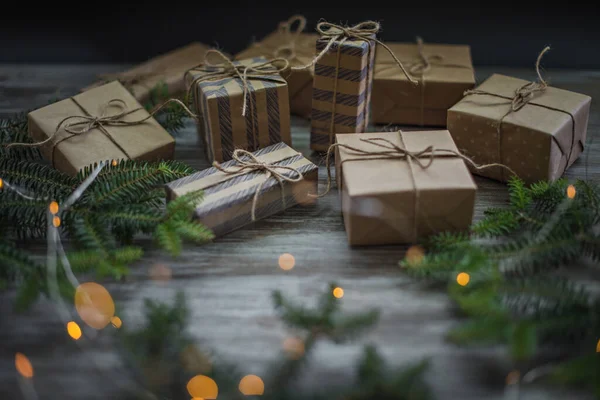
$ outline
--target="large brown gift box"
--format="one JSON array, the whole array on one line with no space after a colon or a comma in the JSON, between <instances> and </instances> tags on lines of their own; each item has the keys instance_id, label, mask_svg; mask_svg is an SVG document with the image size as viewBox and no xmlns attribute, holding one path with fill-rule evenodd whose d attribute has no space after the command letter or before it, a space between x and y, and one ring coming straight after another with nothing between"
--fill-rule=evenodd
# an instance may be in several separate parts
<instances>
[{"instance_id":1,"label":"large brown gift box","mask_svg":"<svg viewBox=\"0 0 600 400\"><path fill-rule=\"evenodd\" d=\"M281 178L283 187L275 176L266 176L265 171L250 168L230 174L213 167L179 179L166 185L168 201L193 191L202 190L205 198L198 204L194 216L217 236L221 236L253 222L251 217L254 206L255 220L262 219L296 205L312 205L317 189L318 167L307 159L300 153L281 142L251 153L259 161L267 164L284 177L297 180L293 182ZM221 169L234 172L241 166L236 159L220 164ZM260 190L255 205L253 200L257 190ZM296 172L303 176L299 179Z\"/></svg>"},{"instance_id":2,"label":"large brown gift box","mask_svg":"<svg viewBox=\"0 0 600 400\"><path fill-rule=\"evenodd\" d=\"M150 115L139 103L118 81L114 81L28 113L28 129L31 136L36 142L46 140L53 135L53 139L40 147L44 158L50 161L55 168L70 175L75 175L83 168L97 162L124 159L155 161L163 159L172 159L175 145L173 137L152 117L145 119ZM107 120L94 123L95 117L103 117ZM69 133L66 129L75 130L78 134ZM125 124L141 120L145 121L129 125ZM123 112L129 114L118 117ZM111 116L115 116L114 120L109 120Z\"/></svg>"},{"instance_id":3,"label":"large brown gift box","mask_svg":"<svg viewBox=\"0 0 600 400\"><path fill-rule=\"evenodd\" d=\"M413 243L432 234L444 231L460 231L468 229L472 221L477 186L463 160L451 153L458 151L448 131L433 131L405 132L386 132L336 135L336 177L340 192L344 223L349 243L353 245L376 245ZM344 147L349 146L362 151L380 152L384 149L369 141L374 138L384 139L410 152L419 152L432 145L437 150L430 166L424 168L430 160L426 154L417 160L424 166L419 165L416 160L398 156L365 155Z\"/></svg>"},{"instance_id":4,"label":"large brown gift box","mask_svg":"<svg viewBox=\"0 0 600 400\"><path fill-rule=\"evenodd\" d=\"M151 91L161 85L166 85L166 93L169 97L185 92L185 86L183 77L185 72L191 68L203 62L206 51L211 48L207 45L196 42L194 42L181 48L176 49L151 59L126 71L113 74L106 74L106 79L95 83L83 89L85 91L103 84L107 81L118 80L130 91L139 102L144 103L151 99ZM164 94L162 86L159 93Z\"/></svg>"},{"instance_id":5,"label":"large brown gift box","mask_svg":"<svg viewBox=\"0 0 600 400\"><path fill-rule=\"evenodd\" d=\"M239 60L263 56L268 59L282 57L287 59L293 68L310 64L315 56L315 44L320 35L311 33L291 32L288 23L281 28L273 32L260 41L254 43L249 47L236 55L235 59ZM314 72L314 68L286 72L283 76L286 80L288 85L290 110L292 114L307 118L310 117L312 106L312 87Z\"/></svg>"},{"instance_id":6,"label":"large brown gift box","mask_svg":"<svg viewBox=\"0 0 600 400\"><path fill-rule=\"evenodd\" d=\"M372 121L376 124L392 124L446 127L447 110L461 99L464 91L475 87L475 79L469 45L390 43L389 47L408 69L412 76L419 81L419 85L412 84L398 68L389 52L378 51L375 58L374 77L372 96Z\"/></svg>"},{"instance_id":7,"label":"large brown gift box","mask_svg":"<svg viewBox=\"0 0 600 400\"><path fill-rule=\"evenodd\" d=\"M202 65L188 71L185 75L186 87L193 92L196 113L202 115L202 120L198 125L198 131L203 139L207 158L211 162L215 161L220 162L230 160L235 149L242 149L252 151L280 142L291 145L291 134L288 89L286 82L276 70L269 75L253 76L249 73L247 80L248 87L246 116L242 114L244 99L244 86L241 78L236 75L214 74L220 67ZM262 57L231 62L236 66L263 65L267 60Z\"/></svg>"},{"instance_id":8,"label":"large brown gift box","mask_svg":"<svg viewBox=\"0 0 600 400\"><path fill-rule=\"evenodd\" d=\"M591 100L588 96L548 86L544 91L536 93L530 101L517 110L512 109L515 92L530 82L524 80L498 74L494 74L476 88L478 94L468 94L448 111L448 128L461 151L470 157L479 164L498 163L506 165L528 184L542 180L553 181L560 177L569 166L577 159L584 149ZM480 175L503 181L507 181L511 173L503 168L497 167L473 172Z\"/></svg>"}]
</instances>

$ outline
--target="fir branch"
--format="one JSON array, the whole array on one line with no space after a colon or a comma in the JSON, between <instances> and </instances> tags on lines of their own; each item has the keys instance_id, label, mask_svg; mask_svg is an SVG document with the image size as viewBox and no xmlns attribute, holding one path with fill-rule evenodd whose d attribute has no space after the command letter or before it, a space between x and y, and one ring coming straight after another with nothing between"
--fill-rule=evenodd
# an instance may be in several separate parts
<instances>
[{"instance_id":1,"label":"fir branch","mask_svg":"<svg viewBox=\"0 0 600 400\"><path fill-rule=\"evenodd\" d=\"M511 176L508 182L510 203L513 209L524 210L528 207L532 200L531 195L529 191L526 187L524 182L520 179L514 176Z\"/></svg>"},{"instance_id":2,"label":"fir branch","mask_svg":"<svg viewBox=\"0 0 600 400\"><path fill-rule=\"evenodd\" d=\"M8 158L4 158L0 157L0 178L25 191L35 193L43 193L44 196L56 199L61 199L73 190L77 182L76 180L46 165Z\"/></svg>"},{"instance_id":3,"label":"fir branch","mask_svg":"<svg viewBox=\"0 0 600 400\"><path fill-rule=\"evenodd\" d=\"M4 119L0 119L0 159L11 159L27 161L41 160L41 153L37 147L16 147L8 148L4 145L12 143L33 143L28 132L28 120L27 113L20 113L10 118Z\"/></svg>"}]
</instances>

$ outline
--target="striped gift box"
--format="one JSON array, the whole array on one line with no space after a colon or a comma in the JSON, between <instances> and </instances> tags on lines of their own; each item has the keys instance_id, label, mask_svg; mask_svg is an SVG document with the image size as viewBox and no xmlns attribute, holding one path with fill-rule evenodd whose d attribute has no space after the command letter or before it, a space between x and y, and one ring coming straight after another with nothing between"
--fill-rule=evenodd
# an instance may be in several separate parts
<instances>
[{"instance_id":1,"label":"striped gift box","mask_svg":"<svg viewBox=\"0 0 600 400\"><path fill-rule=\"evenodd\" d=\"M199 221L212 230L215 236L221 236L251 223L251 212L255 193L259 185L264 182L259 195L255 211L257 220L278 213L289 207L300 204L306 205L314 202L314 197L309 196L317 193L318 167L301 154L284 143L281 142L253 152L259 161L278 166L286 166L294 168L303 175L304 179L295 183L283 181L285 204L282 199L281 187L275 178L271 177L265 180L265 171L253 171L245 173L227 174L213 167L180 179L166 185L168 201L192 191L204 190L204 198L196 209L196 216ZM226 169L239 165L235 159L221 164L222 168ZM278 169L280 173L291 178L297 176L293 171Z\"/></svg>"},{"instance_id":2,"label":"striped gift box","mask_svg":"<svg viewBox=\"0 0 600 400\"><path fill-rule=\"evenodd\" d=\"M354 40L347 40L342 43L336 42L332 45L327 53L321 57L315 65L313 91L311 122L311 149L318 151L326 151L333 142L336 133L358 133L366 131L369 120L371 94L373 79L373 70L376 47L374 41ZM316 49L319 54L329 44L329 39L322 38L317 41ZM376 35L370 35L374 39Z\"/></svg>"},{"instance_id":3,"label":"striped gift box","mask_svg":"<svg viewBox=\"0 0 600 400\"><path fill-rule=\"evenodd\" d=\"M243 99L243 83L239 77L230 77L203 81L197 84L197 93L200 110L196 110L202 115L203 121L197 127L204 141L206 155L209 161L223 162L231 159L232 152L237 148L252 151L280 142L291 144L289 99L287 82L278 74L247 78L249 88L246 117L242 115ZM186 75L186 87L190 87L193 81L207 73L199 71L191 70ZM258 57L232 62L236 65L248 65L266 62L266 58Z\"/></svg>"}]
</instances>

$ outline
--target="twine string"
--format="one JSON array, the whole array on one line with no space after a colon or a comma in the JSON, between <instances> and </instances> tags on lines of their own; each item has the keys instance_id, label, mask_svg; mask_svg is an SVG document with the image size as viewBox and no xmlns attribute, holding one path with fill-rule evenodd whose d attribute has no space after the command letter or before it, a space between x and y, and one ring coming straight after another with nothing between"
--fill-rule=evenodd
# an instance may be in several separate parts
<instances>
[{"instance_id":1,"label":"twine string","mask_svg":"<svg viewBox=\"0 0 600 400\"><path fill-rule=\"evenodd\" d=\"M286 204L285 195L285 189L284 182L296 183L304 179L303 175L294 167L278 165L274 163L267 163L259 160L255 155L248 151L241 149L236 149L233 153L232 158L238 164L227 168L217 162L213 162L213 166L220 171L226 174L231 175L245 174L257 171L263 171L266 177L256 188L253 198L251 210L251 220L256 221L256 210L260 194L265 183L272 177L277 180L280 187L281 197L284 209ZM288 171L293 173L289 176L284 173Z\"/></svg>"}]
</instances>

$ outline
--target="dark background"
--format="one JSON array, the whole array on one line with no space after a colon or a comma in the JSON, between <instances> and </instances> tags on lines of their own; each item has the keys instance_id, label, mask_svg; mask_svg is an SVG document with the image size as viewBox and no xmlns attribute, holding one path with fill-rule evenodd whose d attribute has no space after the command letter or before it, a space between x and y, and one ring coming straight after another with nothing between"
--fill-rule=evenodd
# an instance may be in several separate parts
<instances>
[{"instance_id":1,"label":"dark background","mask_svg":"<svg viewBox=\"0 0 600 400\"><path fill-rule=\"evenodd\" d=\"M379 36L383 41L413 41L418 34L428 42L470 44L475 65L489 65L531 67L542 48L549 44L553 49L544 59L545 68L600 68L600 32L597 7L591 3L565 1L540 3L479 3L404 1L324 1L317 3L302 1L287 2L213 1L176 2L92 1L69 4L50 1L44 4L12 3L2 7L16 7L11 11L2 13L0 20L0 62L21 63L136 63L193 41L216 45L230 53L238 52L250 43L253 37L259 39L276 28L278 22L298 13L305 15L309 22L307 31L312 32L319 19L352 24L369 19L380 21L383 29ZM390 4L387 8L376 4Z\"/></svg>"}]
</instances>

